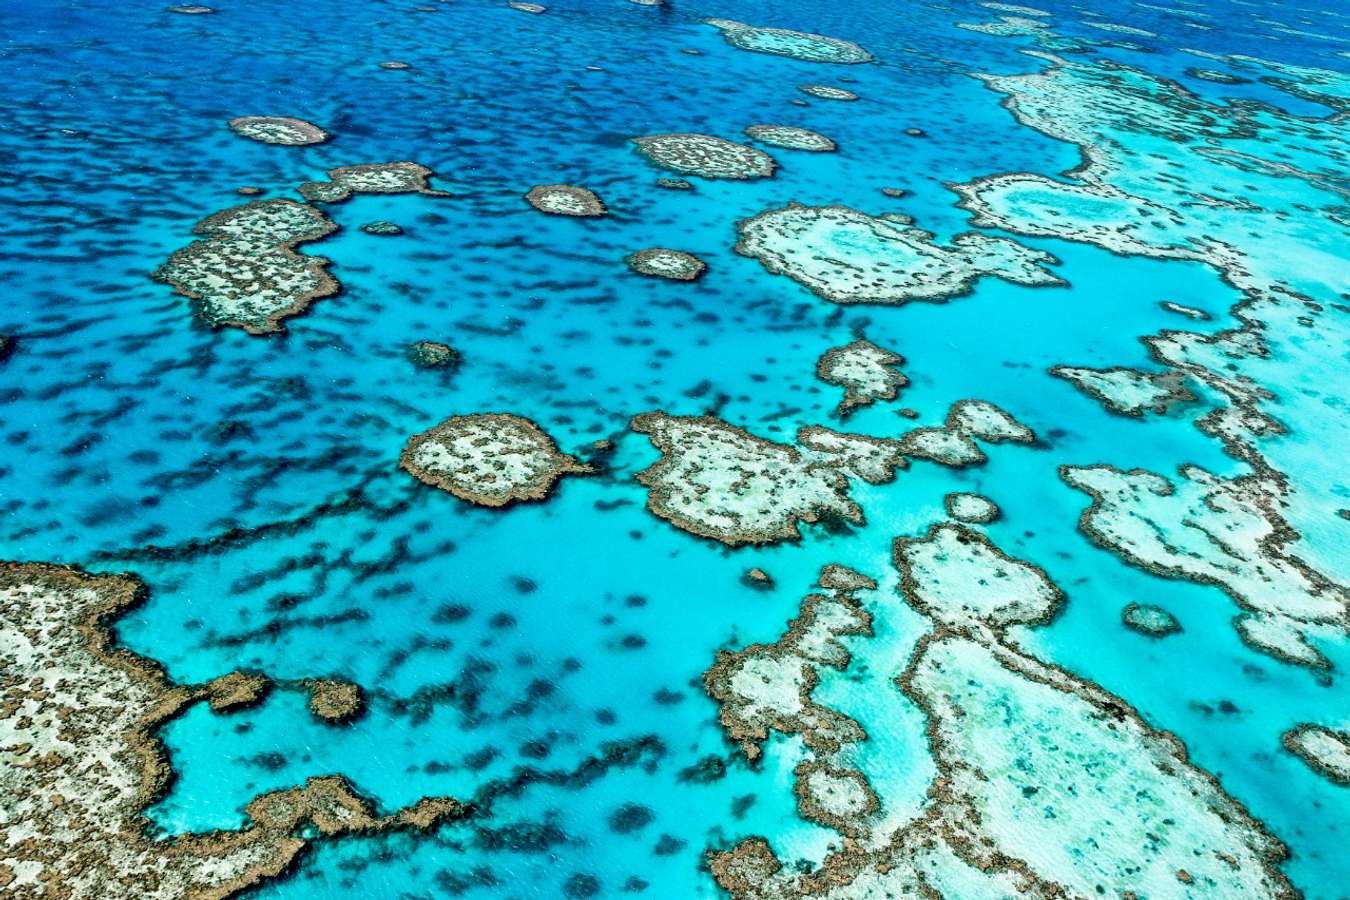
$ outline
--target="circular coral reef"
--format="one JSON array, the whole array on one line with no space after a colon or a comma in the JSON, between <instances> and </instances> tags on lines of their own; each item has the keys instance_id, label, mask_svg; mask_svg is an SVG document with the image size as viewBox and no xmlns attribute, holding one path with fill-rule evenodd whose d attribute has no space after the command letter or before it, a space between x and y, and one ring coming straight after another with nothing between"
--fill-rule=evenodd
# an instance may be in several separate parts
<instances>
[{"instance_id":1,"label":"circular coral reef","mask_svg":"<svg viewBox=\"0 0 1350 900\"><path fill-rule=\"evenodd\" d=\"M812 130L791 126L763 124L748 127L745 131L748 136L759 142L782 148L814 152L831 152L836 150L837 146L833 140Z\"/></svg>"},{"instance_id":2,"label":"circular coral reef","mask_svg":"<svg viewBox=\"0 0 1350 900\"><path fill-rule=\"evenodd\" d=\"M410 345L407 351L408 358L417 366L421 368L454 368L461 362L458 352L445 343L423 340Z\"/></svg>"},{"instance_id":3,"label":"circular coral reef","mask_svg":"<svg viewBox=\"0 0 1350 900\"><path fill-rule=\"evenodd\" d=\"M664 248L651 248L635 252L626 259L631 270L639 274L681 281L695 281L706 271L707 266L700 258L686 252Z\"/></svg>"},{"instance_id":4,"label":"circular coral reef","mask_svg":"<svg viewBox=\"0 0 1350 900\"><path fill-rule=\"evenodd\" d=\"M435 427L410 439L399 461L403 468L423 482L451 493L463 500L491 507L501 507L517 501L545 499L557 479L564 474L588 474L592 469L570 455L561 453L550 436L529 420L512 414L487 413L451 417Z\"/></svg>"},{"instance_id":5,"label":"circular coral reef","mask_svg":"<svg viewBox=\"0 0 1350 900\"><path fill-rule=\"evenodd\" d=\"M607 214L607 209L599 197L592 191L584 187L566 184L536 185L525 195L525 199L536 209L547 214L575 217L599 217Z\"/></svg>"},{"instance_id":6,"label":"circular coral reef","mask_svg":"<svg viewBox=\"0 0 1350 900\"><path fill-rule=\"evenodd\" d=\"M673 133L646 136L632 139L638 151L658 166L679 173L713 179L745 180L772 176L777 164L769 155L755 148L710 135L687 133Z\"/></svg>"},{"instance_id":7,"label":"circular coral reef","mask_svg":"<svg viewBox=\"0 0 1350 900\"><path fill-rule=\"evenodd\" d=\"M330 137L323 129L305 120L289 117L245 116L231 119L227 125L239 136L264 143L288 146L301 146L322 143Z\"/></svg>"},{"instance_id":8,"label":"circular coral reef","mask_svg":"<svg viewBox=\"0 0 1350 900\"><path fill-rule=\"evenodd\" d=\"M816 98L843 101L854 101L860 99L858 94L846 89L822 84L804 84L799 86L800 91Z\"/></svg>"},{"instance_id":9,"label":"circular coral reef","mask_svg":"<svg viewBox=\"0 0 1350 900\"><path fill-rule=\"evenodd\" d=\"M710 18L705 23L719 29L728 43L740 49L773 55L786 56L800 61L843 64L869 63L873 58L869 52L854 42L818 34L775 28L757 27L733 20Z\"/></svg>"},{"instance_id":10,"label":"circular coral reef","mask_svg":"<svg viewBox=\"0 0 1350 900\"><path fill-rule=\"evenodd\" d=\"M1131 603L1123 608L1121 613L1122 623L1130 629L1150 637L1159 638L1182 631L1182 627L1176 618L1167 610L1156 605Z\"/></svg>"}]
</instances>

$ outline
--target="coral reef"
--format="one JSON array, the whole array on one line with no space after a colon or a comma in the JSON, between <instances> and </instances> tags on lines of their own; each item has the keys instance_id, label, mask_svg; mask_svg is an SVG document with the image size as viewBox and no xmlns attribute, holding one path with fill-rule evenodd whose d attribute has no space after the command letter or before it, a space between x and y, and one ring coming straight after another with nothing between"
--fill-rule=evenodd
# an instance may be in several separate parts
<instances>
[{"instance_id":1,"label":"coral reef","mask_svg":"<svg viewBox=\"0 0 1350 900\"><path fill-rule=\"evenodd\" d=\"M1186 374L1174 370L1154 373L1123 367L1099 369L1059 365L1050 368L1050 374L1067 380L1084 393L1098 400L1111 412L1123 415L1137 417L1149 412L1165 414L1176 405L1197 401L1198 397L1185 386Z\"/></svg>"},{"instance_id":2,"label":"coral reef","mask_svg":"<svg viewBox=\"0 0 1350 900\"><path fill-rule=\"evenodd\" d=\"M944 496L944 506L948 516L959 522L970 524L988 524L998 519L1001 513L999 507L990 499L980 494L965 492L953 492Z\"/></svg>"},{"instance_id":3,"label":"coral reef","mask_svg":"<svg viewBox=\"0 0 1350 900\"><path fill-rule=\"evenodd\" d=\"M829 349L817 362L816 376L825 383L844 388L846 393L834 412L844 419L856 409L880 400L890 401L895 399L909 380L896 368L905 362L903 357L862 338L849 344Z\"/></svg>"},{"instance_id":4,"label":"coral reef","mask_svg":"<svg viewBox=\"0 0 1350 900\"><path fill-rule=\"evenodd\" d=\"M1167 610L1159 606L1148 604L1129 603L1123 608L1121 614L1122 624L1131 629L1147 636L1157 638L1180 632L1182 628L1177 619Z\"/></svg>"},{"instance_id":5,"label":"coral reef","mask_svg":"<svg viewBox=\"0 0 1350 900\"><path fill-rule=\"evenodd\" d=\"M828 592L808 595L782 637L771 644L754 644L735 652L721 651L703 678L706 691L719 705L720 722L728 735L749 759L759 759L770 731L801 735L807 746L826 754L867 737L856 721L813 701L811 694L818 683L820 667L843 669L851 658L839 639L848 635L871 635L871 618L855 595L858 591L876 589L875 581L847 567L832 564L821 571L820 586Z\"/></svg>"},{"instance_id":6,"label":"coral reef","mask_svg":"<svg viewBox=\"0 0 1350 900\"><path fill-rule=\"evenodd\" d=\"M745 180L772 176L776 166L772 157L758 149L714 136L692 133L672 133L646 136L632 139L637 151L658 166L682 174L714 179Z\"/></svg>"},{"instance_id":7,"label":"coral reef","mask_svg":"<svg viewBox=\"0 0 1350 900\"><path fill-rule=\"evenodd\" d=\"M554 215L577 217L599 217L607 214L607 209L604 204L594 192L584 187L565 184L536 185L525 195L525 199L537 210Z\"/></svg>"},{"instance_id":8,"label":"coral reef","mask_svg":"<svg viewBox=\"0 0 1350 900\"><path fill-rule=\"evenodd\" d=\"M666 248L649 248L634 253L627 257L626 261L630 269L638 274L680 281L696 281L708 268L702 260L690 253Z\"/></svg>"},{"instance_id":9,"label":"coral reef","mask_svg":"<svg viewBox=\"0 0 1350 900\"><path fill-rule=\"evenodd\" d=\"M255 335L281 331L281 320L305 310L314 300L336 294L339 284L327 273L327 258L297 254L294 248L301 243L320 239L336 230L336 225L317 208L281 198L254 202L214 214L197 224L193 233L207 236L175 252L153 275L195 301L198 316L210 326L235 326Z\"/></svg>"},{"instance_id":10,"label":"coral reef","mask_svg":"<svg viewBox=\"0 0 1350 900\"><path fill-rule=\"evenodd\" d=\"M835 635L868 635L870 620L838 614L835 631L819 626L818 605L835 601L811 597L780 642L720 654L704 683L722 707L722 725L745 748L758 750L770 729L802 734L813 757L795 768L795 789L803 815L839 830L846 840L815 869L785 867L764 838L754 837L708 855L714 878L737 900L807 897L1140 897L1186 895L1293 898L1298 895L1276 867L1286 850L1206 773L1192 765L1177 738L1151 728L1124 700L1022 651L1004 629L1049 621L1063 597L1041 569L1009 557L976 532L948 524L935 526L924 537L897 539L895 554L905 601L932 620L934 630L920 639L897 685L928 719L927 740L938 771L919 815L885 828L872 811L886 803L857 768L836 772L844 741L828 739L841 721L854 742L868 739L858 723L812 698L825 664L845 669L850 657ZM801 648L823 648L810 657Z\"/></svg>"},{"instance_id":11,"label":"coral reef","mask_svg":"<svg viewBox=\"0 0 1350 900\"><path fill-rule=\"evenodd\" d=\"M1031 444L1037 439L1030 428L1017 421L1012 415L986 400L964 399L952 405L942 427L921 427L905 433L899 440L900 448L907 457L924 459L955 468L983 464L988 458L976 443L977 439L992 443L1009 442Z\"/></svg>"},{"instance_id":12,"label":"coral reef","mask_svg":"<svg viewBox=\"0 0 1350 900\"><path fill-rule=\"evenodd\" d=\"M1350 731L1338 731L1319 725L1303 723L1284 733L1281 740L1286 749L1300 758L1311 768L1335 784L1350 787Z\"/></svg>"},{"instance_id":13,"label":"coral reef","mask_svg":"<svg viewBox=\"0 0 1350 900\"><path fill-rule=\"evenodd\" d=\"M401 829L427 829L464 811L453 799L432 797L389 816L378 816L342 777L312 778L303 786L261 795L246 806L250 827L241 831L183 835L171 841L149 838L142 810L165 790L172 774L155 731L194 701L246 695L246 682L238 678L198 688L173 684L154 663L113 645L108 629L115 619L144 600L145 590L137 580L125 575L90 575L76 569L42 564L0 563L0 687L0 729L5 735L0 761L6 791L0 848L0 890L16 900L42 898L225 898L283 873L316 837Z\"/></svg>"},{"instance_id":14,"label":"coral reef","mask_svg":"<svg viewBox=\"0 0 1350 900\"><path fill-rule=\"evenodd\" d=\"M752 140L782 148L813 152L833 152L838 148L833 140L812 130L791 126L763 124L746 127L745 132Z\"/></svg>"},{"instance_id":15,"label":"coral reef","mask_svg":"<svg viewBox=\"0 0 1350 900\"><path fill-rule=\"evenodd\" d=\"M410 361L419 368L456 368L461 360L458 352L445 343L427 340L422 340L410 345L407 351L407 355Z\"/></svg>"},{"instance_id":16,"label":"coral reef","mask_svg":"<svg viewBox=\"0 0 1350 900\"><path fill-rule=\"evenodd\" d=\"M1285 660L1315 667L1326 667L1326 659L1307 640L1307 629L1326 624L1344 626L1350 603L1348 592L1285 550L1293 535L1278 513L1280 498L1260 474L1223 480L1195 466L1181 466L1176 482L1144 470L1123 471L1107 465L1060 467L1060 476L1067 484L1089 494L1093 502L1080 518L1079 527L1095 543L1112 550L1130 563L1158 575L1218 585L1246 612L1237 622L1240 635L1251 646Z\"/></svg>"},{"instance_id":17,"label":"coral reef","mask_svg":"<svg viewBox=\"0 0 1350 900\"><path fill-rule=\"evenodd\" d=\"M816 98L844 101L853 101L859 99L859 95L847 89L834 86L819 84L804 84L799 86L800 91Z\"/></svg>"},{"instance_id":18,"label":"coral reef","mask_svg":"<svg viewBox=\"0 0 1350 900\"><path fill-rule=\"evenodd\" d=\"M431 188L428 180L434 173L429 169L414 162L403 161L387 163L351 165L328 170L329 181L312 181L301 184L297 190L307 200L314 202L335 203L343 201L358 193L383 194L417 193L437 197L450 197L450 193Z\"/></svg>"},{"instance_id":19,"label":"coral reef","mask_svg":"<svg viewBox=\"0 0 1350 900\"><path fill-rule=\"evenodd\" d=\"M970 232L955 236L947 247L935 243L933 235L912 226L909 217L894 215L873 216L845 206L810 206L793 203L771 209L738 223L739 239L734 249L743 255L755 258L772 274L785 274L826 300L841 304L867 303L898 304L914 301L942 301L969 293L981 277L994 276L1027 286L1048 286L1065 284L1044 266L1057 262L1053 256L1006 239Z\"/></svg>"},{"instance_id":20,"label":"coral reef","mask_svg":"<svg viewBox=\"0 0 1350 900\"><path fill-rule=\"evenodd\" d=\"M246 116L232 119L228 122L229 127L239 136L263 143L290 146L299 146L317 144L328 140L329 136L323 129L302 119L288 117Z\"/></svg>"},{"instance_id":21,"label":"coral reef","mask_svg":"<svg viewBox=\"0 0 1350 900\"><path fill-rule=\"evenodd\" d=\"M308 705L311 713L320 719L331 724L338 724L348 722L358 717L364 710L364 695L359 685L342 679L323 678L305 680L304 685L308 691Z\"/></svg>"},{"instance_id":22,"label":"coral reef","mask_svg":"<svg viewBox=\"0 0 1350 900\"><path fill-rule=\"evenodd\" d=\"M551 437L530 420L513 414L485 413L452 417L409 440L400 458L400 466L425 483L449 492L466 501L490 507L499 507L520 501L545 499L557 479L563 475L591 473L591 468L573 457L560 452Z\"/></svg>"},{"instance_id":23,"label":"coral reef","mask_svg":"<svg viewBox=\"0 0 1350 900\"><path fill-rule=\"evenodd\" d=\"M789 57L800 61L843 64L865 63L872 61L872 55L862 47L850 41L821 35L776 28L757 27L733 20L710 18L705 23L719 29L727 42L740 49L756 52Z\"/></svg>"},{"instance_id":24,"label":"coral reef","mask_svg":"<svg viewBox=\"0 0 1350 900\"><path fill-rule=\"evenodd\" d=\"M809 425L798 432L799 447L767 441L712 416L678 417L654 411L637 416L629 423L633 431L647 435L662 457L636 477L649 490L648 509L683 530L732 545L800 539L800 524L832 520L861 524L862 509L849 497L848 473L872 483L887 482L904 463L897 442L857 435L848 435Z\"/></svg>"}]
</instances>

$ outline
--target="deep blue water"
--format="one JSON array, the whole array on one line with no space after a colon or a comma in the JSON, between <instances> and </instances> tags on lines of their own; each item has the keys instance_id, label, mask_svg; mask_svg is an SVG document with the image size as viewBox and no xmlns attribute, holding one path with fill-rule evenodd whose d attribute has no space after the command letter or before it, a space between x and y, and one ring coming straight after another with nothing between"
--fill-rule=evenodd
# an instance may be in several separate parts
<instances>
[{"instance_id":1,"label":"deep blue water","mask_svg":"<svg viewBox=\"0 0 1350 900\"><path fill-rule=\"evenodd\" d=\"M325 843L261 895L283 897L555 896L575 873L591 873L610 897L636 876L658 897L716 896L702 853L750 834L771 834L789 854L818 859L831 834L798 819L791 792L792 744L775 740L762 767L734 755L699 680L718 648L776 638L824 562L844 562L878 578L876 640L854 646L870 680L886 685L922 627L896 596L889 541L941 518L944 493L973 489L996 499L1005 516L986 530L1008 553L1039 563L1069 594L1066 614L1026 639L1038 653L1119 694L1169 731L1292 850L1284 871L1310 898L1346 897L1349 796L1280 748L1279 735L1296 722L1350 719L1340 674L1325 679L1247 649L1229 625L1236 608L1217 588L1149 576L1090 544L1075 528L1086 499L1055 476L1059 463L1105 463L1172 473L1184 461L1227 475L1244 470L1184 415L1138 421L1113 415L1045 370L1054 364L1151 366L1139 337L1166 328L1224 329L1239 295L1202 264L1120 256L1064 240L1024 239L1056 255L1068 287L1031 289L986 278L971 295L943 304L836 307L732 251L736 221L789 200L907 214L944 239L969 227L946 184L1010 170L1056 175L1078 163L1077 149L1018 124L972 73L1034 72L1030 39L984 36L954 26L995 16L973 3L693 2L650 8L618 0L555 0L534 16L490 0L444 2L220 0L217 15L174 16L155 3L6 2L0 9L0 329L18 340L0 375L0 556L134 571L149 583L152 601L118 626L121 639L184 681L200 682L244 666L284 680L338 674L368 688L370 713L340 729L312 720L295 690L228 717L198 706L164 731L178 782L149 815L164 833L242 826L249 798L320 773L341 772L388 810L433 793L485 798L483 816L432 834ZM838 394L814 379L816 357L859 331L906 356L903 401L931 425L960 397L991 399L1050 439L1046 447L992 446L987 466L958 472L918 461L893 484L854 490L868 523L844 534L809 528L802 542L735 551L677 530L648 513L634 475L657 455L626 421L644 410L717 414L762 436L788 441L802 423L828 423ZM184 298L148 278L205 215L240 203L240 185L283 197L332 166L406 159L431 167L452 198L362 196L325 208L342 230L317 246L344 287L266 338L202 326ZM1258 80L1232 87L1189 77L1187 68L1226 68L1182 48L1345 70L1350 34L1343 9L1193 3L1224 26L1200 31L1189 17L1114 3L1094 11L1159 36L1114 35L1082 25L1094 4L1054 4L1058 34L1138 43L1092 52L1177 80L1209 101L1241 96L1314 117L1332 110ZM509 410L539 422L570 452L603 437L619 442L607 475L564 480L547 502L481 510L413 481L396 464L406 438L453 414ZM775 178L662 191L629 137L689 130L733 138L758 121L811 127L839 143L834 155L775 150ZM862 762L896 808L920 803L932 772L919 713L897 692L884 703L841 684L839 698L873 733ZM709 15L824 33L865 44L876 64L835 67L740 51L700 21ZM321 124L334 139L302 149L239 139L224 124L238 115L293 115ZM586 221L543 216L520 199L532 184L583 183L603 196L611 215ZM638 277L623 257L646 246L674 246L704 258L710 273L693 286ZM1158 643L1122 629L1118 611L1129 601L1162 603L1186 624L1182 634ZM414 369L403 351L420 338L450 342L465 360L453 375ZM615 765L587 784L568 776L614 741L642 742L639 765ZM911 425L882 403L851 418L849 429L894 437ZM730 763L728 777L705 785L680 780L680 771L712 753ZM807 81L843 85L862 96L856 103L809 99L795 88ZM608 817L629 801L651 808L647 827L616 834ZM1162 299L1208 310L1214 319L1195 325L1159 308ZM773 573L775 589L751 590L739 578L752 565ZM358 227L379 218L403 225L401 238L373 237ZM498 797L491 786L528 766L525 789ZM1344 639L1320 647L1342 670L1350 661ZM672 853L653 853L663 834L682 842ZM1263 18L1325 37L1276 31Z\"/></svg>"}]
</instances>

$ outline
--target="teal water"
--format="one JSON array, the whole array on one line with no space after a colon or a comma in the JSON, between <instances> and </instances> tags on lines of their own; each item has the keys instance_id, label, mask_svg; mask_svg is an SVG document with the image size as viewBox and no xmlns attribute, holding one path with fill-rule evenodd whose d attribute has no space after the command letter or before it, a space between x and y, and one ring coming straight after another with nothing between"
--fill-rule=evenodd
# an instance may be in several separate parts
<instances>
[{"instance_id":1,"label":"teal water","mask_svg":"<svg viewBox=\"0 0 1350 900\"><path fill-rule=\"evenodd\" d=\"M944 240L971 227L948 184L1013 170L1056 176L1080 162L1077 149L1018 123L971 73L1016 74L1044 68L1031 37L994 37L955 27L998 15L975 4L683 2L652 9L619 0L559 0L535 16L486 0L451 3L221 1L217 15L182 17L154 5L20 2L0 8L0 171L1 329L17 346L0 368L0 556L138 573L152 600L117 626L121 641L191 683L247 667L281 680L340 675L366 687L370 712L348 727L316 722L298 690L280 689L258 708L223 716L198 705L163 732L178 781L148 815L162 834L242 826L252 796L338 771L387 810L435 793L476 800L476 815L432 833L322 842L292 874L257 891L267 897L557 896L589 874L602 895L718 896L703 852L763 833L788 858L820 859L836 835L798 819L791 790L799 744L775 736L763 765L749 766L724 738L700 680L717 649L776 639L825 562L842 562L875 577L876 639L850 641L858 661L820 693L869 728L859 761L896 817L919 807L933 773L920 714L891 684L924 627L897 597L889 543L943 518L942 496L965 489L992 497L1004 516L985 530L1009 554L1040 564L1069 596L1063 616L1021 638L1035 652L1116 693L1185 742L1193 758L1291 848L1285 873L1309 898L1346 898L1349 795L1282 749L1279 735L1299 721L1350 722L1342 673L1350 663L1344 632L1318 644L1336 668L1322 676L1244 646L1230 624L1238 609L1218 588L1148 575L1089 543L1075 526L1088 499L1059 481L1058 465L1103 463L1170 474L1187 462L1228 477L1248 470L1193 425L1215 396L1166 416L1117 417L1045 370L1056 364L1156 368L1139 338L1168 328L1220 332L1242 295L1201 263L1143 258L1047 237L1020 240L1057 256L1066 287L1025 288L990 278L948 303L837 307L733 251L736 221L791 200L905 214ZM990 399L1036 430L1040 444L991 446L986 466L957 471L919 460L889 485L854 487L867 524L835 531L811 526L800 543L731 550L652 517L633 475L658 456L626 423L644 410L715 414L762 437L788 442L801 424L828 424L839 393L814 378L815 359L859 333L906 356L901 401L858 411L847 429L892 438L911 427L898 405L937 425L959 398ZM202 326L184 298L148 277L208 214L238 204L244 184L281 197L332 166L403 159L429 166L452 197L362 196L324 208L342 230L305 251L328 256L343 287L270 337ZM1048 4L1056 34L1079 41L1074 59L1117 61L1181 83L1213 104L1237 98L1320 119L1336 109L1281 88L1261 64L1196 56L1239 54L1344 73L1350 30L1340 9L1217 3L1178 9ZM603 476L564 479L546 502L483 510L415 482L396 467L405 439L453 414L508 410L541 423L567 452L608 437L619 445ZM1294 431L1267 449L1278 469L1311 473L1290 514L1315 565L1344 583L1347 491L1330 471L1344 455L1345 306L1318 321L1321 360L1292 379L1277 355L1262 380ZM759 122L806 126L837 141L837 154L770 150L782 167L774 178L665 191L628 138L693 130L734 139ZM863 43L877 62L837 67L739 51L700 20L711 15L823 33ZM1291 288L1343 305L1347 233L1314 220L1288 252ZM1343 207L1350 180L1343 139L1262 150L1324 180L1292 182L1285 202ZM303 149L236 138L224 121L239 115L293 115L321 124L334 139ZM560 180L596 190L612 212L596 221L543 216L520 199L529 186ZM635 276L623 257L645 246L678 247L706 260L710 272L694 285ZM1121 606L1157 602L1182 620L1182 634L1154 642L1120 626ZM453 344L465 361L452 375L413 369L404 347L424 338ZM817 101L796 90L811 81L848 87L858 102ZM727 762L727 776L703 785L680 773L711 755ZM610 817L627 803L649 809L647 825L617 832ZM1246 82L1224 86L1186 74L1194 67L1228 71ZM401 224L402 237L373 237L358 227L377 218ZM1210 313L1195 323L1158 306L1165 299ZM753 565L774 575L768 592L740 582ZM1096 14L1155 37L1088 28Z\"/></svg>"}]
</instances>

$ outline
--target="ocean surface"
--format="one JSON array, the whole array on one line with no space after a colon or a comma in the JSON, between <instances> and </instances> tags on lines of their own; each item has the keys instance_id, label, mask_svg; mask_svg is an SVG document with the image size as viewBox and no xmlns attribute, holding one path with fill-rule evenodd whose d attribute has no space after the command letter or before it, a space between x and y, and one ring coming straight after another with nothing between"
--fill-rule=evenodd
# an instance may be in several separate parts
<instances>
[{"instance_id":1,"label":"ocean surface","mask_svg":"<svg viewBox=\"0 0 1350 900\"><path fill-rule=\"evenodd\" d=\"M778 640L825 563L846 564L880 583L865 596L876 636L845 638L853 664L824 674L817 694L867 727L853 757L895 822L918 814L936 772L922 710L894 686L927 622L902 601L891 542L945 520L944 495L962 490L990 497L1003 515L980 530L1008 555L1040 567L1066 596L1053 622L1017 631L1025 650L1125 700L1150 727L1174 733L1198 766L1289 849L1279 868L1307 898L1350 898L1350 791L1285 749L1280 736L1301 723L1350 728L1350 637L1344 617L1307 632L1324 664L1298 665L1243 642L1232 621L1241 609L1218 582L1136 564L1079 528L1090 498L1060 477L1060 465L1140 468L1175 479L1185 463L1230 480L1254 467L1196 420L1226 402L1208 386L1162 412L1121 416L1048 369L1057 365L1162 371L1141 338L1170 330L1210 336L1241 326L1245 284L1206 261L1085 239L1080 220L1127 233L1147 216L1075 207L1059 218L1010 201L1001 214L1067 224L1059 235L980 222L953 187L1008 172L1072 182L1084 151L1019 110L988 76L1030 76L1065 60L1104 76L1049 118L1075 123L1129 76L1178 89L1207 132L1159 136L1148 119L1088 127L1119 183L1205 144L1267 161L1195 173L1177 162L1179 187L1244 195L1195 226L1316 307L1309 324L1261 319L1271 347L1238 365L1284 430L1247 441L1288 484L1282 518L1296 535L1283 551L1340 586L1350 580L1346 305L1350 282L1350 16L1333 2L1034 3L1041 17L974 3L548 0L541 14L492 0L210 0L214 13L182 14L153 3L6 0L0 8L0 332L14 340L0 368L0 557L136 574L150 599L114 625L119 642L191 685L243 668L279 682L262 704L226 715L195 704L161 733L176 779L146 812L154 836L242 828L253 796L338 772L383 811L444 794L472 803L473 815L429 831L320 840L291 870L252 892L266 898L722 896L706 854L762 834L782 859L818 865L841 837L799 815L792 785L802 739L776 733L753 764L727 739L702 679L718 651ZM988 444L986 464L958 469L917 458L890 483L851 487L866 522L803 524L801 539L732 547L655 517L636 478L660 453L627 423L638 413L707 414L781 444L811 423L887 439L935 424L963 397L991 401L1036 432L1035 444ZM319 206L340 230L296 252L327 257L341 288L262 335L204 320L196 303L152 276L209 215L250 201L240 186L299 201L296 187L338 166L408 160L434 171L429 193L365 194ZM985 277L943 302L837 303L735 249L738 222L791 202L907 216L942 245L971 228L1053 255L1058 287ZM489 509L417 481L398 466L407 439L454 415L516 413L603 471L560 479L546 499ZM697 132L751 145L743 129L761 123L806 127L835 141L834 153L758 145L779 164L772 177L731 181L665 171L634 149L635 136ZM815 376L820 355L861 336L904 357L901 397L836 418L841 392ZM864 46L872 61L838 65L737 48L708 18L828 35ZM309 715L302 679L351 680L366 691L365 714L340 726ZM296 116L329 133L324 143L289 147L245 139L226 126L236 116ZM522 199L532 185L584 185L604 199L605 217L549 216ZM649 246L682 249L708 264L694 283L640 276L624 258ZM1164 606L1183 629L1159 640L1121 624L1127 603ZM457 368L418 369L406 348L425 339L455 348ZM805 83L847 88L858 100L825 100L798 90ZM1240 131L1227 114L1294 124ZM373 220L399 224L397 237L363 232ZM1008 35L965 29L1013 18Z\"/></svg>"}]
</instances>

